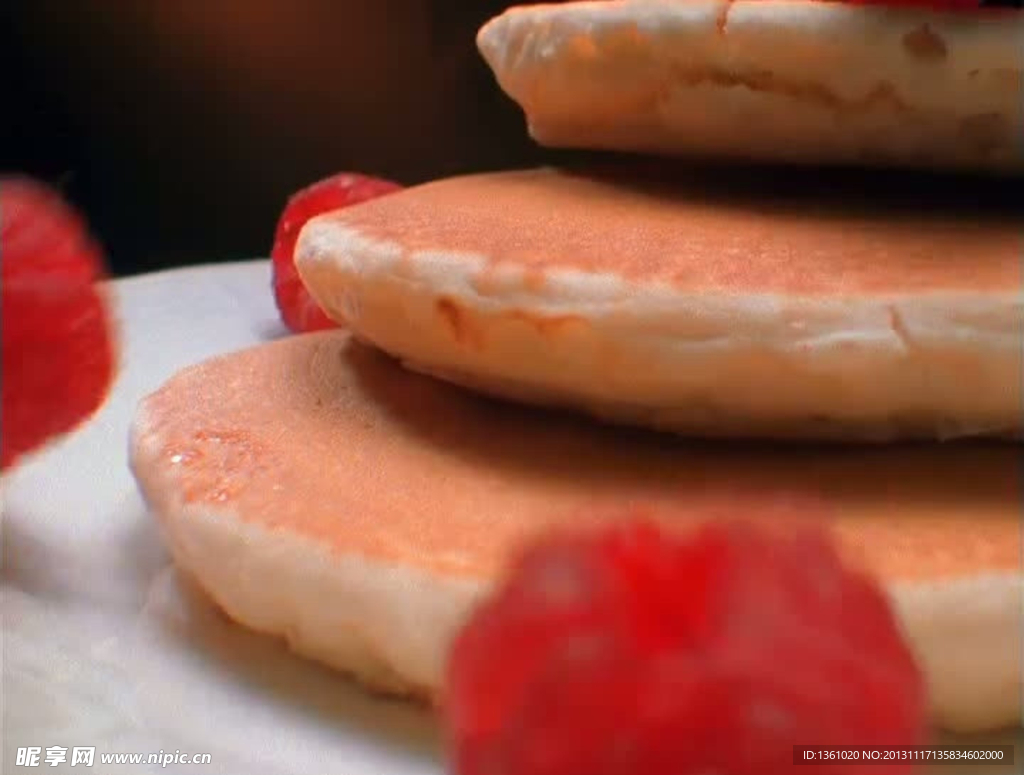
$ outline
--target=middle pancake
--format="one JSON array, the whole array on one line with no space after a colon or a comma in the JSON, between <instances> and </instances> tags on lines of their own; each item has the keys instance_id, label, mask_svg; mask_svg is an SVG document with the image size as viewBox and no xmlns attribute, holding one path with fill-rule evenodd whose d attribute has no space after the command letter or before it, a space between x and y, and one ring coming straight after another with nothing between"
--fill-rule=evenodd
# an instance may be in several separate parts
<instances>
[{"instance_id":1,"label":"middle pancake","mask_svg":"<svg viewBox=\"0 0 1024 775\"><path fill-rule=\"evenodd\" d=\"M1019 222L1011 213L953 192L902 191L884 201L853 186L837 194L833 175L826 183L760 178L700 180L696 172L667 184L660 176L610 171L586 174L546 169L467 176L430 183L310 221L296 248L296 267L315 298L333 318L347 322L357 336L402 359L409 367L490 393L534 403L574 407L610 420L697 435L874 440L976 436L1018 437L1022 429L1022 272Z\"/></svg>"}]
</instances>

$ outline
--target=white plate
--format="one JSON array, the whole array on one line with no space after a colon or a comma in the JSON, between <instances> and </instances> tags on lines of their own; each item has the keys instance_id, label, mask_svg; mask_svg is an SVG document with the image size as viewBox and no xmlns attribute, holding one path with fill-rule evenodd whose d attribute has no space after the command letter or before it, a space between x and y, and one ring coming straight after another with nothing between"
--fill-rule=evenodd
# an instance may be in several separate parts
<instances>
[{"instance_id":1,"label":"white plate","mask_svg":"<svg viewBox=\"0 0 1024 775\"><path fill-rule=\"evenodd\" d=\"M371 699L340 677L288 654L280 645L230 625L173 573L154 524L139 497L126 465L127 430L136 402L180 368L205 358L283 335L272 302L266 261L222 266L199 267L129 279L116 283L125 333L122 372L107 405L86 427L26 464L3 482L3 687L3 756L0 772L30 772L36 769L16 766L18 748L96 747L94 768L40 765L37 771L123 773L222 773L226 775L438 775L443 770L437 728L426 712L402 704ZM210 764L100 765L101 753L210 753ZM955 766L935 769L948 775L969 771ZM1006 772L1006 768L982 767L977 773ZM1020 737L1015 731L999 736L1004 743Z\"/></svg>"},{"instance_id":2,"label":"white plate","mask_svg":"<svg viewBox=\"0 0 1024 775\"><path fill-rule=\"evenodd\" d=\"M282 647L228 624L175 577L153 522L138 495L126 462L127 430L136 403L178 369L201 359L283 335L272 301L267 262L199 267L128 279L116 283L125 339L121 375L104 409L83 429L25 465L3 482L3 757L0 772L32 772L16 765L18 748L61 746L96 746L94 771L136 775L142 773L416 775L441 772L436 727L426 713L401 704L369 699L340 677L287 654ZM211 753L209 765L99 765L99 754L160 752ZM80 773L89 769L67 763L53 767L42 764L38 771Z\"/></svg>"}]
</instances>

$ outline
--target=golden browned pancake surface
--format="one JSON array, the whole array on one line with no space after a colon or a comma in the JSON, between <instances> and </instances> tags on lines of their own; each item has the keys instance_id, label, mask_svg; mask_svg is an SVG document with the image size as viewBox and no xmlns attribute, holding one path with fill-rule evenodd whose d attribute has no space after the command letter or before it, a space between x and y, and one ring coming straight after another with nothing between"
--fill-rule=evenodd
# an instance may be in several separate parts
<instances>
[{"instance_id":1,"label":"golden browned pancake surface","mask_svg":"<svg viewBox=\"0 0 1024 775\"><path fill-rule=\"evenodd\" d=\"M315 539L336 551L419 567L431 573L494 577L520 542L546 528L619 517L631 506L650 507L661 517L680 524L721 514L756 517L781 509L772 502L777 494L797 510L779 515L827 521L875 572L890 580L931 580L1019 570L1021 495L1018 449L1010 446L933 446L856 449L807 449L691 444L659 436L606 428L588 421L494 402L404 370L380 353L351 342L344 333L292 339L209 362L184 372L145 402L149 434L159 439L162 464L188 502L228 509L238 518Z\"/></svg>"},{"instance_id":2,"label":"golden browned pancake surface","mask_svg":"<svg viewBox=\"0 0 1024 775\"><path fill-rule=\"evenodd\" d=\"M611 169L598 175L538 170L467 176L424 185L330 215L363 238L394 243L408 254L427 251L481 255L496 269L507 263L533 272L536 285L544 286L544 273L554 269L608 272L625 281L670 284L692 292L783 293L798 296L830 296L942 292L1014 292L1024 281L1021 257L1024 242L1019 219L1002 206L971 201L970 193L937 198L927 186L978 186L977 182L920 179L902 192L911 202L888 190L885 178L872 183L831 172L825 181L784 171L745 174L679 172L672 185L656 178ZM486 296L486 276L477 282Z\"/></svg>"},{"instance_id":3,"label":"golden browned pancake surface","mask_svg":"<svg viewBox=\"0 0 1024 775\"><path fill-rule=\"evenodd\" d=\"M582 0L512 7L482 27L476 43L502 89L522 108L530 135L542 145L565 148L610 149L650 154L776 161L812 166L832 163L867 166L973 170L1017 174L1024 168L1024 103L1020 99L1024 61L1024 15L1007 8L942 13L930 7L893 7L889 4L777 0Z\"/></svg>"},{"instance_id":4,"label":"golden browned pancake surface","mask_svg":"<svg viewBox=\"0 0 1024 775\"><path fill-rule=\"evenodd\" d=\"M928 679L935 723L959 731L987 729L1020 722L1021 603L1019 454L1012 446L932 446L913 448L809 449L686 444L672 437L617 430L576 418L500 404L406 371L387 358L337 332L294 338L216 359L180 373L142 403L132 428L131 465L142 492L161 524L171 556L231 618L255 630L283 637L294 650L390 692L436 698L441 693L449 644L482 595L498 580L511 555L545 529L582 527L644 510L680 530L706 519L751 516L787 530L789 521L813 521L833 527L849 557L879 576Z\"/></svg>"},{"instance_id":5,"label":"golden browned pancake surface","mask_svg":"<svg viewBox=\"0 0 1024 775\"><path fill-rule=\"evenodd\" d=\"M417 370L487 393L539 405L571 407L603 419L699 437L893 441L1022 436L1021 374L1024 345L1024 234L1009 204L1011 187L962 179L822 172L818 176L770 169L697 170L653 164L608 164L592 172L540 169L450 178L315 218L303 228L294 253L297 269L318 304L357 335Z\"/></svg>"}]
</instances>

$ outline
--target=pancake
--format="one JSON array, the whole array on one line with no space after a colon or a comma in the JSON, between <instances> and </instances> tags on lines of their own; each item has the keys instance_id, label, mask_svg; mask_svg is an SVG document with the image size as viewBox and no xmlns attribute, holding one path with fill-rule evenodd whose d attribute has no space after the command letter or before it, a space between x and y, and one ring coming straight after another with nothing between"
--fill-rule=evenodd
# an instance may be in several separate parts
<instances>
[{"instance_id":1,"label":"pancake","mask_svg":"<svg viewBox=\"0 0 1024 775\"><path fill-rule=\"evenodd\" d=\"M954 203L920 187L885 197L874 183L843 186L835 175L821 180L677 172L671 185L651 174L611 167L589 174L545 169L471 175L426 184L311 220L300 234L295 256L299 272L314 297L333 318L346 321L356 334L419 370L490 393L529 402L578 407L605 419L698 435L875 440L1021 435L1024 424L1021 372L1024 367L1024 273L1019 215L969 201L971 190Z\"/></svg>"},{"instance_id":2,"label":"pancake","mask_svg":"<svg viewBox=\"0 0 1024 775\"><path fill-rule=\"evenodd\" d=\"M488 22L478 33L478 47L503 90L523 108L532 138L547 146L770 160L810 164L828 163L971 170L1004 173L1024 170L1024 47L1024 11L1003 9L943 14L929 9L895 9L806 0L612 0L517 7Z\"/></svg>"},{"instance_id":3,"label":"pancake","mask_svg":"<svg viewBox=\"0 0 1024 775\"><path fill-rule=\"evenodd\" d=\"M290 338L212 360L182 371L141 403L131 431L131 466L143 494L163 528L173 559L234 621L284 639L298 653L352 674L373 688L437 700L448 643L477 600L500 578L510 556L543 530L593 525L639 507L678 530L731 509L783 524L786 518L813 520L829 527L848 556L882 581L929 679L935 720L954 731L992 728L1020 721L1021 667L1020 454L1004 445L763 449L687 442L668 435L612 428L579 417L498 402L406 371L391 359L337 331Z\"/></svg>"}]
</instances>

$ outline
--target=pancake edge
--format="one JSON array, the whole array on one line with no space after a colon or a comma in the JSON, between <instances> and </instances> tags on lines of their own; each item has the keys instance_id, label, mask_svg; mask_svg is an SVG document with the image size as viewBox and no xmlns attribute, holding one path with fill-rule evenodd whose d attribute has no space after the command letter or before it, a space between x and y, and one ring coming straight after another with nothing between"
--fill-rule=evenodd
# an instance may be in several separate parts
<instances>
[{"instance_id":1,"label":"pancake edge","mask_svg":"<svg viewBox=\"0 0 1024 775\"><path fill-rule=\"evenodd\" d=\"M721 157L807 164L825 163L971 170L1002 174L1024 172L1024 108L1019 97L1024 79L1024 13L955 14L916 9L894 9L802 0L714 0L680 3L669 0L619 0L514 7L485 23L477 34L477 47L503 91L523 109L531 136L545 146L629 151L672 155Z\"/></svg>"},{"instance_id":2,"label":"pancake edge","mask_svg":"<svg viewBox=\"0 0 1024 775\"><path fill-rule=\"evenodd\" d=\"M314 540L248 522L230 510L186 504L161 454L162 440L151 430L143 400L130 427L129 464L145 500L159 524L175 566L193 580L228 617L244 627L283 640L294 653L349 675L372 691L442 704L446 652L453 637L496 580L431 573L413 566L389 564L354 553L337 554ZM941 729L966 733L997 729L1021 723L1020 615L1024 584L1019 574L979 574L942 583L893 583L887 587L896 615L928 679L933 720Z\"/></svg>"},{"instance_id":3,"label":"pancake edge","mask_svg":"<svg viewBox=\"0 0 1024 775\"><path fill-rule=\"evenodd\" d=\"M1021 340L1024 302L1016 288L1003 293L951 292L861 295L830 299L761 293L717 294L628 281L614 274L565 269L547 270L543 290L532 287L524 269L507 268L500 285L491 278L486 296L479 290L490 263L489 257L460 251L408 251L397 241L368 238L330 214L312 219L301 231L295 253L296 268L316 302L335 320L344 321L354 334L419 371L490 394L528 403L575 408L614 422L700 436L888 442L896 439L1019 438L1024 434Z\"/></svg>"}]
</instances>

